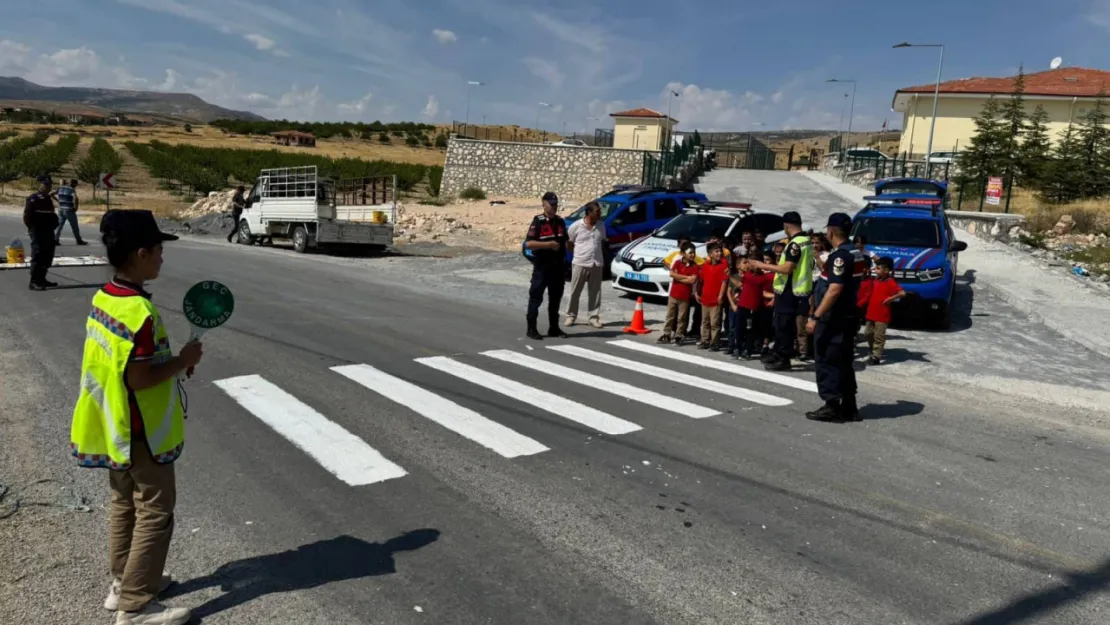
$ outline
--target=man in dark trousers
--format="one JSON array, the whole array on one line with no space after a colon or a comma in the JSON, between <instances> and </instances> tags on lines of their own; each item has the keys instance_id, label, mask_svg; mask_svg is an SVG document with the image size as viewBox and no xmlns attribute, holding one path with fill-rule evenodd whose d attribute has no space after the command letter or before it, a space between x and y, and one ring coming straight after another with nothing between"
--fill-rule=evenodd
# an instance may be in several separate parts
<instances>
[{"instance_id":1,"label":"man in dark trousers","mask_svg":"<svg viewBox=\"0 0 1110 625\"><path fill-rule=\"evenodd\" d=\"M566 223L558 214L558 198L555 193L549 191L542 196L543 213L534 217L527 232L525 246L533 252L533 272L530 286L527 313L527 336L534 340L543 340L537 326L539 310L546 289L548 297L548 315L549 323L547 337L564 338L568 335L559 327L559 308L564 289L565 259L568 236Z\"/></svg>"},{"instance_id":2,"label":"man in dark trousers","mask_svg":"<svg viewBox=\"0 0 1110 625\"><path fill-rule=\"evenodd\" d=\"M783 220L786 244L777 264L769 264L755 260L748 260L751 266L773 274L773 290L775 294L773 312L774 351L762 359L766 369L776 371L789 370L795 353L797 334L797 317L803 305L808 312L808 300L813 287L812 275L813 267L812 245L808 236L804 235L801 228L802 221L798 211L789 211L783 214Z\"/></svg>"},{"instance_id":3,"label":"man in dark trousers","mask_svg":"<svg viewBox=\"0 0 1110 625\"><path fill-rule=\"evenodd\" d=\"M242 213L245 208L246 202L244 196L245 187L242 185L238 185L232 199L232 213L233 221L232 226L227 238L228 242L232 242L238 231Z\"/></svg>"},{"instance_id":4,"label":"man in dark trousers","mask_svg":"<svg viewBox=\"0 0 1110 625\"><path fill-rule=\"evenodd\" d=\"M31 248L30 280L29 289L41 291L49 287L54 287L58 284L47 280L47 274L53 263L56 245L55 234L59 221L51 196L52 183L48 175L38 178L40 186L38 191L27 198L23 214L23 221L28 230Z\"/></svg>"},{"instance_id":5,"label":"man in dark trousers","mask_svg":"<svg viewBox=\"0 0 1110 625\"><path fill-rule=\"evenodd\" d=\"M814 335L816 379L820 396L826 404L805 414L809 420L836 422L860 421L856 398L857 388L854 367L854 341L858 328L856 297L860 281L866 269L866 262L861 253L853 247L848 237L851 227L851 219L846 213L833 213L827 221L827 236L834 247L826 262L829 287L807 325L808 331Z\"/></svg>"}]
</instances>

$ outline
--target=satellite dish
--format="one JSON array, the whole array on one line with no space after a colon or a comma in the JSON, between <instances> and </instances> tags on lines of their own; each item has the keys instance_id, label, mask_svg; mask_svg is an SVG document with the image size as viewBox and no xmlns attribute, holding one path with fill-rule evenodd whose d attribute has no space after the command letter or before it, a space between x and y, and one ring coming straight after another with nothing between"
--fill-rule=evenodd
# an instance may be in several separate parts
<instances>
[{"instance_id":1,"label":"satellite dish","mask_svg":"<svg viewBox=\"0 0 1110 625\"><path fill-rule=\"evenodd\" d=\"M1050 64L1050 68L1054 70L1060 67L1063 61L1062 57L1057 56L1051 60Z\"/></svg>"}]
</instances>

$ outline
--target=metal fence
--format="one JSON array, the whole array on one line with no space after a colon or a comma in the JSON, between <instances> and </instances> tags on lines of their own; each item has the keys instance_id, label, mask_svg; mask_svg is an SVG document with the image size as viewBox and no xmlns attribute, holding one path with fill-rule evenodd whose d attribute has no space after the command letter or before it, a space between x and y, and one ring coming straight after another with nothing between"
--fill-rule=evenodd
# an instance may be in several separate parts
<instances>
[{"instance_id":1,"label":"metal fence","mask_svg":"<svg viewBox=\"0 0 1110 625\"><path fill-rule=\"evenodd\" d=\"M662 151L659 158L650 153L645 153L642 177L642 184L654 187L663 186L666 177L678 175L680 168L690 160L694 159L694 171L699 174L703 168L701 147L692 140L687 140L669 150Z\"/></svg>"},{"instance_id":2,"label":"metal fence","mask_svg":"<svg viewBox=\"0 0 1110 625\"><path fill-rule=\"evenodd\" d=\"M959 180L956 192L956 210L963 210L983 212L998 212L1009 213L1016 176L999 176L974 179Z\"/></svg>"},{"instance_id":3,"label":"metal fence","mask_svg":"<svg viewBox=\"0 0 1110 625\"><path fill-rule=\"evenodd\" d=\"M873 171L876 180L891 177L912 177L948 180L951 167L951 163L930 163L924 160L910 160L906 158L870 158L849 156L843 159L845 174L867 170Z\"/></svg>"},{"instance_id":4,"label":"metal fence","mask_svg":"<svg viewBox=\"0 0 1110 625\"><path fill-rule=\"evenodd\" d=\"M562 140L572 140L581 141L590 146L603 147L612 147L613 136L611 131L597 129L591 134L570 133L566 135L545 131L540 131L515 127L495 127L476 125L456 121L452 123L452 132L461 138L522 143L550 143Z\"/></svg>"}]
</instances>

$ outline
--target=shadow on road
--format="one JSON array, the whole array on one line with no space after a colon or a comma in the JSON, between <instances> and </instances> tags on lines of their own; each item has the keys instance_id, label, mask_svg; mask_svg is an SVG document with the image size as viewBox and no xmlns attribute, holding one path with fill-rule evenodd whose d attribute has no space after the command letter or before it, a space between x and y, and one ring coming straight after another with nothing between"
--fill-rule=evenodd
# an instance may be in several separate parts
<instances>
[{"instance_id":1,"label":"shadow on road","mask_svg":"<svg viewBox=\"0 0 1110 625\"><path fill-rule=\"evenodd\" d=\"M871 420L892 419L920 414L925 408L924 404L917 402L898 400L892 404L870 404L860 407L860 413L862 418L866 420Z\"/></svg>"},{"instance_id":2,"label":"shadow on road","mask_svg":"<svg viewBox=\"0 0 1110 625\"><path fill-rule=\"evenodd\" d=\"M383 543L370 543L358 538L345 535L305 545L292 550L230 562L220 567L212 574L175 585L166 592L167 598L218 586L225 594L210 600L192 610L195 623L204 618L249 602L264 595L308 589L339 581L391 574L396 571L394 553L419 549L436 541L441 533L434 529L418 529L395 537Z\"/></svg>"},{"instance_id":3,"label":"shadow on road","mask_svg":"<svg viewBox=\"0 0 1110 625\"><path fill-rule=\"evenodd\" d=\"M1110 558L1094 569L1086 572L1075 572L1063 574L1065 582L1052 588L1028 594L999 609L961 621L954 625L1014 625L1027 622L1038 616L1043 616L1056 609L1080 601L1089 596L1107 590L1110 586Z\"/></svg>"}]
</instances>

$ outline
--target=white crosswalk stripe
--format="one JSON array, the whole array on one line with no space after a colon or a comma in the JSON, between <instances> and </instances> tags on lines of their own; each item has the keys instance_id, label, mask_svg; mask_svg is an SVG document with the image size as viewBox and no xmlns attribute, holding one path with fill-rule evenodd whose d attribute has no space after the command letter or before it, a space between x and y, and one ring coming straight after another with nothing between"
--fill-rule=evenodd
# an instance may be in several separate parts
<instances>
[{"instance_id":1,"label":"white crosswalk stripe","mask_svg":"<svg viewBox=\"0 0 1110 625\"><path fill-rule=\"evenodd\" d=\"M481 354L495 359L515 364L551 375L565 382L572 382L587 385L597 391L615 394L625 399L643 403L672 412L682 414L692 418L706 418L720 414L720 411L698 405L651 391L601 377L509 350L491 350Z\"/></svg>"},{"instance_id":2,"label":"white crosswalk stripe","mask_svg":"<svg viewBox=\"0 0 1110 625\"><path fill-rule=\"evenodd\" d=\"M534 454L549 450L545 446L471 410L411 383L383 372L369 365L360 364L333 367L332 370L365 387L480 445L508 458Z\"/></svg>"},{"instance_id":3,"label":"white crosswalk stripe","mask_svg":"<svg viewBox=\"0 0 1110 625\"><path fill-rule=\"evenodd\" d=\"M347 484L354 486L366 485L404 476L406 472L403 468L387 459L370 445L280 388L257 375L248 375L216 381L214 384L245 409L314 459L325 469Z\"/></svg>"},{"instance_id":4,"label":"white crosswalk stripe","mask_svg":"<svg viewBox=\"0 0 1110 625\"><path fill-rule=\"evenodd\" d=\"M615 340L608 343L615 346L639 352L740 375L805 391L816 393L818 389L816 383L803 380L789 376L768 371L760 370L737 364L698 356L671 349L625 340Z\"/></svg>"},{"instance_id":5,"label":"white crosswalk stripe","mask_svg":"<svg viewBox=\"0 0 1110 625\"><path fill-rule=\"evenodd\" d=\"M767 406L785 406L793 403L788 399L740 387L725 384L672 370L622 358L574 346L550 346L552 350L628 370L644 375L663 379L720 394Z\"/></svg>"},{"instance_id":6,"label":"white crosswalk stripe","mask_svg":"<svg viewBox=\"0 0 1110 625\"><path fill-rule=\"evenodd\" d=\"M640 426L588 406L546 391L541 390L445 357L417 358L417 362L465 380L471 383L576 422L607 434L618 435L640 430Z\"/></svg>"}]
</instances>

